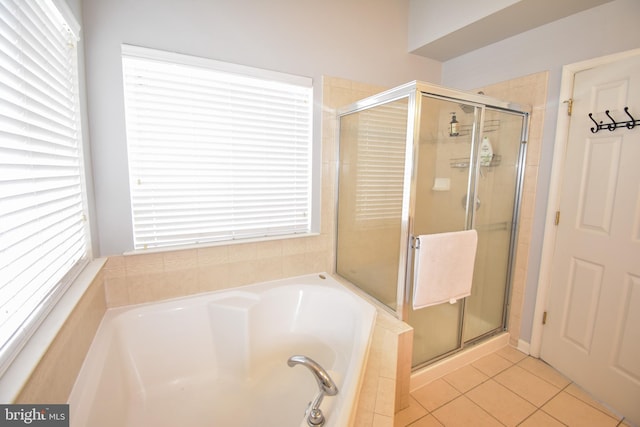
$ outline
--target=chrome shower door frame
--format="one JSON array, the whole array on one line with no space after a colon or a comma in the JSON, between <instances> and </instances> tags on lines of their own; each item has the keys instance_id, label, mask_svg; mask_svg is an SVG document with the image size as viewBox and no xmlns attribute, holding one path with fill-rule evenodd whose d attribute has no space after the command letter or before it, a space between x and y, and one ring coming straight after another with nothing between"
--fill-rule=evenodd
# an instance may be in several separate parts
<instances>
[{"instance_id":1,"label":"chrome shower door frame","mask_svg":"<svg viewBox=\"0 0 640 427\"><path fill-rule=\"evenodd\" d=\"M474 228L475 218L471 211L476 196L479 170L477 166L479 145L479 138L483 134L484 118L486 108L521 115L523 120L516 184L510 247L510 253L514 254L517 237L518 214L520 210L526 157L526 140L528 131L530 108L513 103L495 99L482 94L470 93L428 83L413 81L359 101L339 109L337 113L338 123L336 135L340 135L340 119L344 116L355 113L401 99L408 98L408 109L406 143L406 149L400 230L400 252L396 287L397 291L396 310L384 305L385 309L401 320L407 320L412 282L409 272L412 264L413 250L411 246L413 235L413 221L415 217L416 183L416 173L419 144L421 101L423 96L472 105L480 110L480 115L475 119L471 145L470 170L468 184L469 195L465 209L465 222L467 228ZM508 283L503 312L503 324L505 328L509 307L508 300L515 256L511 256L508 268ZM338 168L340 165L340 156L338 143L336 156ZM339 202L339 193L335 193L337 207ZM340 174L336 173L336 180L340 180ZM336 217L336 233L339 225Z\"/></svg>"}]
</instances>

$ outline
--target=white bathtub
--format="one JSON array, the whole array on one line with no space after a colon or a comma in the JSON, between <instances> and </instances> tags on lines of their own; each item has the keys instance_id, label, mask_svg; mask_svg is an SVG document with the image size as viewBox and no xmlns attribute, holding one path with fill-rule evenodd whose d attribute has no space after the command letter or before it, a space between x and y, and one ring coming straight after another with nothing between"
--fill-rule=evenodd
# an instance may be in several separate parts
<instances>
[{"instance_id":1,"label":"white bathtub","mask_svg":"<svg viewBox=\"0 0 640 427\"><path fill-rule=\"evenodd\" d=\"M326 274L314 274L160 302L108 310L98 330L69 398L71 426L82 427L240 426L293 427L305 425L304 414L307 405L317 393L319 385L305 366L288 367L287 361L290 356L299 354L311 357L325 369L336 383L339 391L337 395L324 397L321 408L326 416L326 426L340 427L348 425L355 405L376 313L374 308Z\"/></svg>"}]
</instances>

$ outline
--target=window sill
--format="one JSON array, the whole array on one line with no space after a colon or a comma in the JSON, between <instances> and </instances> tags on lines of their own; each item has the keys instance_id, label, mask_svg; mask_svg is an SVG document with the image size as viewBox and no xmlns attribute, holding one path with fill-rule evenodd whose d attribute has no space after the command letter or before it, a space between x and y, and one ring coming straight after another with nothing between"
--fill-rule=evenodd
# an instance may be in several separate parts
<instances>
[{"instance_id":1,"label":"window sill","mask_svg":"<svg viewBox=\"0 0 640 427\"><path fill-rule=\"evenodd\" d=\"M314 237L320 236L319 232L311 231L313 232L296 234L253 238L217 241L198 244L186 245L166 246L154 248L142 249L136 249L124 252L123 255L136 255L163 252L167 252L191 249L198 249L217 246L226 246L248 244L265 242L277 240L284 240Z\"/></svg>"},{"instance_id":2,"label":"window sill","mask_svg":"<svg viewBox=\"0 0 640 427\"><path fill-rule=\"evenodd\" d=\"M13 361L0 380L0 402L5 403L14 401L54 339L77 304L93 281L97 276L107 260L105 257L90 262L60 299Z\"/></svg>"}]
</instances>

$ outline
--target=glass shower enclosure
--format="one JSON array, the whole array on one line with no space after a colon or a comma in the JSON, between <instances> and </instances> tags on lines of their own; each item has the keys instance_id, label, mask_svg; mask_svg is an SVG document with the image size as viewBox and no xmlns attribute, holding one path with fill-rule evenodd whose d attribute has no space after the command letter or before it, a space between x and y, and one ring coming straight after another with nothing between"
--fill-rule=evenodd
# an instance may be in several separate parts
<instances>
[{"instance_id":1,"label":"glass shower enclosure","mask_svg":"<svg viewBox=\"0 0 640 427\"><path fill-rule=\"evenodd\" d=\"M479 94L471 94L421 82L412 82L355 103L339 111L339 150L336 272L382 303L399 318L414 327L413 366L419 368L460 350L466 345L505 330L520 197L525 163L528 113L523 107ZM471 296L452 304L447 303L417 310L412 310L414 236L475 228L479 236Z\"/></svg>"}]
</instances>

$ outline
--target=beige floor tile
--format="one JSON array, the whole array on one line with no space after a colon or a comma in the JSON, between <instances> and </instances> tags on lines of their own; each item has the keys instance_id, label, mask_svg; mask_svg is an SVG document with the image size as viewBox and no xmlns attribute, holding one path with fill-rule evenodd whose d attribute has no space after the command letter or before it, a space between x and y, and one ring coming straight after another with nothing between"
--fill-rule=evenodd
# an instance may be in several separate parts
<instances>
[{"instance_id":1,"label":"beige floor tile","mask_svg":"<svg viewBox=\"0 0 640 427\"><path fill-rule=\"evenodd\" d=\"M541 378L522 368L517 365L515 365L495 376L494 380L501 384L525 399L537 407L540 407L554 396L561 391L561 389L547 382Z\"/></svg>"},{"instance_id":2,"label":"beige floor tile","mask_svg":"<svg viewBox=\"0 0 640 427\"><path fill-rule=\"evenodd\" d=\"M495 352L498 355L512 362L513 363L517 363L527 357L527 355L516 349L510 346L506 346Z\"/></svg>"},{"instance_id":3,"label":"beige floor tile","mask_svg":"<svg viewBox=\"0 0 640 427\"><path fill-rule=\"evenodd\" d=\"M446 427L501 427L502 424L465 396L461 396L433 412L433 416Z\"/></svg>"},{"instance_id":4,"label":"beige floor tile","mask_svg":"<svg viewBox=\"0 0 640 427\"><path fill-rule=\"evenodd\" d=\"M561 427L566 426L541 410L538 410L519 425L519 427Z\"/></svg>"},{"instance_id":5,"label":"beige floor tile","mask_svg":"<svg viewBox=\"0 0 640 427\"><path fill-rule=\"evenodd\" d=\"M542 407L543 411L560 421L569 426L590 427L596 427L617 426L619 421L585 403L579 399L563 391Z\"/></svg>"},{"instance_id":6,"label":"beige floor tile","mask_svg":"<svg viewBox=\"0 0 640 427\"><path fill-rule=\"evenodd\" d=\"M421 418L415 422L411 424L410 423L410 427L441 427L443 426L434 416L429 414Z\"/></svg>"},{"instance_id":7,"label":"beige floor tile","mask_svg":"<svg viewBox=\"0 0 640 427\"><path fill-rule=\"evenodd\" d=\"M467 365L443 377L444 380L456 388L460 392L464 393L479 385L488 379L489 377L471 365Z\"/></svg>"},{"instance_id":8,"label":"beige floor tile","mask_svg":"<svg viewBox=\"0 0 640 427\"><path fill-rule=\"evenodd\" d=\"M569 380L553 368L541 360L532 357L528 357L517 363L521 368L525 369L557 387L562 389L572 382Z\"/></svg>"},{"instance_id":9,"label":"beige floor tile","mask_svg":"<svg viewBox=\"0 0 640 427\"><path fill-rule=\"evenodd\" d=\"M394 425L396 427L404 427L408 425L422 417L428 414L427 410L419 404L416 398L410 397L410 406L400 411L395 414Z\"/></svg>"},{"instance_id":10,"label":"beige floor tile","mask_svg":"<svg viewBox=\"0 0 640 427\"><path fill-rule=\"evenodd\" d=\"M535 412L536 407L524 399L500 384L493 380L488 380L472 390L465 395L475 403L507 426L515 426Z\"/></svg>"},{"instance_id":11,"label":"beige floor tile","mask_svg":"<svg viewBox=\"0 0 640 427\"><path fill-rule=\"evenodd\" d=\"M438 379L412 392L411 395L425 408L430 412L461 395L454 387L442 379Z\"/></svg>"},{"instance_id":12,"label":"beige floor tile","mask_svg":"<svg viewBox=\"0 0 640 427\"><path fill-rule=\"evenodd\" d=\"M472 363L472 367L473 366L485 374L491 377L499 373L512 366L514 363L494 353L492 353Z\"/></svg>"},{"instance_id":13,"label":"beige floor tile","mask_svg":"<svg viewBox=\"0 0 640 427\"><path fill-rule=\"evenodd\" d=\"M594 399L590 394L575 384L576 383L572 383L563 390L564 391L579 399L593 407L605 413L613 418L618 418L618 416L607 408Z\"/></svg>"}]
</instances>

